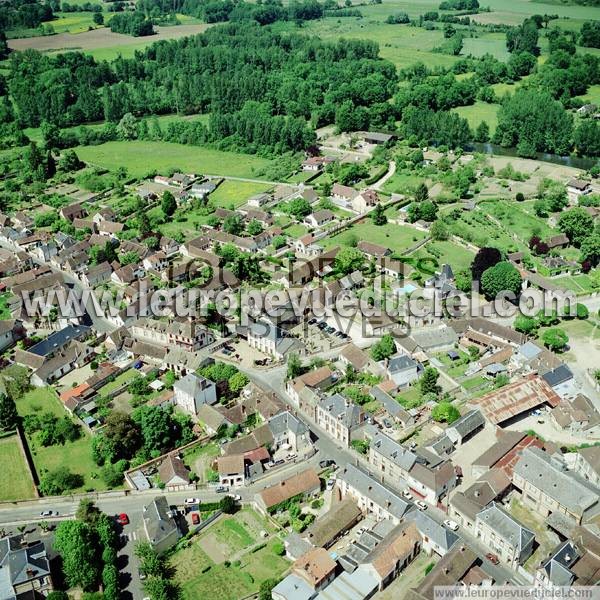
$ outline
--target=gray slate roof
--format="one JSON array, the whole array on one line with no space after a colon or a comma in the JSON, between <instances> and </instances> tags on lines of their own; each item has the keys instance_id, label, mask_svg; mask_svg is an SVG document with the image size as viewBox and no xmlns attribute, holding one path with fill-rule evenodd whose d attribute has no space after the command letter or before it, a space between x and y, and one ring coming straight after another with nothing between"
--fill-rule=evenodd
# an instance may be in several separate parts
<instances>
[{"instance_id":1,"label":"gray slate roof","mask_svg":"<svg viewBox=\"0 0 600 600\"><path fill-rule=\"evenodd\" d=\"M269 419L268 424L270 430L274 437L275 437L289 431L295 434L296 436L305 434L309 431L307 425L288 411L286 411L276 415Z\"/></svg>"},{"instance_id":2,"label":"gray slate roof","mask_svg":"<svg viewBox=\"0 0 600 600\"><path fill-rule=\"evenodd\" d=\"M335 394L331 396L323 398L319 403L320 408L329 413L335 418L343 424L346 428L351 429L359 425L361 409L355 404L349 401L340 394Z\"/></svg>"},{"instance_id":3,"label":"gray slate roof","mask_svg":"<svg viewBox=\"0 0 600 600\"><path fill-rule=\"evenodd\" d=\"M376 504L382 507L395 517L399 519L403 517L409 510L414 509L414 505L408 502L370 476L351 464L348 464L341 473L338 474L338 479L344 481L351 487L357 490L360 494L370 498Z\"/></svg>"},{"instance_id":4,"label":"gray slate roof","mask_svg":"<svg viewBox=\"0 0 600 600\"><path fill-rule=\"evenodd\" d=\"M455 543L460 539L458 535L438 523L425 512L419 510L410 512L407 516L407 520L414 522L419 532L422 536L430 539L439 547L446 551L450 550Z\"/></svg>"},{"instance_id":5,"label":"gray slate roof","mask_svg":"<svg viewBox=\"0 0 600 600\"><path fill-rule=\"evenodd\" d=\"M600 496L600 490L575 473L567 471L565 467L547 453L540 449L531 447L524 450L521 457L515 466L514 472L563 506L564 506L575 514L581 514L598 503Z\"/></svg>"},{"instance_id":6,"label":"gray slate roof","mask_svg":"<svg viewBox=\"0 0 600 600\"><path fill-rule=\"evenodd\" d=\"M382 433L378 432L373 438L370 445L372 450L382 455L387 459L391 461L405 471L409 471L417 461L418 457L411 451Z\"/></svg>"},{"instance_id":7,"label":"gray slate roof","mask_svg":"<svg viewBox=\"0 0 600 600\"><path fill-rule=\"evenodd\" d=\"M477 520L483 522L501 537L505 541L520 551L528 546L535 539L535 534L510 515L496 503L492 502L489 506L482 510L477 516Z\"/></svg>"},{"instance_id":8,"label":"gray slate roof","mask_svg":"<svg viewBox=\"0 0 600 600\"><path fill-rule=\"evenodd\" d=\"M448 429L454 430L463 438L467 436L480 427L485 426L485 420L480 410L474 409L465 414L453 423Z\"/></svg>"}]
</instances>

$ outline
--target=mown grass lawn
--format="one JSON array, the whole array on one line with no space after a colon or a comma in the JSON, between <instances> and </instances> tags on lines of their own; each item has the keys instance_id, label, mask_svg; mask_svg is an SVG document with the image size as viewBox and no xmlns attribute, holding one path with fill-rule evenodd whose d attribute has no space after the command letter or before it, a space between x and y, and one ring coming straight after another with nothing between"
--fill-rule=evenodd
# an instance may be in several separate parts
<instances>
[{"instance_id":1,"label":"mown grass lawn","mask_svg":"<svg viewBox=\"0 0 600 600\"><path fill-rule=\"evenodd\" d=\"M108 383L98 390L99 396L107 395L121 387L123 385L130 382L139 374L137 370L133 369L129 369L121 373L112 381Z\"/></svg>"},{"instance_id":2,"label":"mown grass lawn","mask_svg":"<svg viewBox=\"0 0 600 600\"><path fill-rule=\"evenodd\" d=\"M84 481L83 485L73 492L79 492L87 490L103 490L107 487L99 476L99 469L92 459L91 446L92 436L86 431L82 429L80 438L74 442L68 442L64 445L56 445L45 447L38 443L37 433L27 437L28 443L38 477L42 479L45 473L61 467L66 467L73 473L81 475ZM50 388L36 388L27 393L22 399L17 402L17 408L20 416L24 417L30 414L49 412L59 417L68 416L54 390Z\"/></svg>"},{"instance_id":3,"label":"mown grass lawn","mask_svg":"<svg viewBox=\"0 0 600 600\"><path fill-rule=\"evenodd\" d=\"M34 488L34 484L31 478L27 464L19 446L19 442L16 434L6 437L0 438L0 501L4 502L28 499L35 497Z\"/></svg>"},{"instance_id":4,"label":"mown grass lawn","mask_svg":"<svg viewBox=\"0 0 600 600\"><path fill-rule=\"evenodd\" d=\"M336 235L325 239L321 242L325 247L329 248L337 246L353 246L355 241L366 240L390 248L393 252L401 253L427 237L427 234L414 228L408 226L389 223L383 226L375 226L369 218L365 220L348 228Z\"/></svg>"},{"instance_id":5,"label":"mown grass lawn","mask_svg":"<svg viewBox=\"0 0 600 600\"><path fill-rule=\"evenodd\" d=\"M80 159L93 165L116 171L121 166L127 168L129 174L135 177L142 177L153 171L163 173L173 169L201 174L235 176L261 179L254 172L270 165L271 161L257 156L220 151L215 149L163 142L141 141L116 141L94 146L80 146L75 149Z\"/></svg>"}]
</instances>

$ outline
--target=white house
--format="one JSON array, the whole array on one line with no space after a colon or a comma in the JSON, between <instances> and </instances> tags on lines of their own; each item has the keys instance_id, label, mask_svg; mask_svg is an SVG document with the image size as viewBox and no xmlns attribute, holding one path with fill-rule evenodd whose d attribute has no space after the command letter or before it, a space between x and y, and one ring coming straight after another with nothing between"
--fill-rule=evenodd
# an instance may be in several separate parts
<instances>
[{"instance_id":1,"label":"white house","mask_svg":"<svg viewBox=\"0 0 600 600\"><path fill-rule=\"evenodd\" d=\"M175 404L179 406L185 411L193 416L197 415L199 408L204 404L214 405L217 401L216 385L211 381L194 373L190 373L175 383L173 387L175 394Z\"/></svg>"}]
</instances>

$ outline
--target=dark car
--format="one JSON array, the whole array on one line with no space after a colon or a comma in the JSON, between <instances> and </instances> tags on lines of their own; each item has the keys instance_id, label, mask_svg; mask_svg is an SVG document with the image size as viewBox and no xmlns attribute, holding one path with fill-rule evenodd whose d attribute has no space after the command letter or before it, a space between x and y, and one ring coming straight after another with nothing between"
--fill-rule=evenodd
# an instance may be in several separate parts
<instances>
[{"instance_id":1,"label":"dark car","mask_svg":"<svg viewBox=\"0 0 600 600\"><path fill-rule=\"evenodd\" d=\"M334 465L336 464L334 460L330 459L323 459L325 460L321 460L319 463L320 468L324 469Z\"/></svg>"}]
</instances>

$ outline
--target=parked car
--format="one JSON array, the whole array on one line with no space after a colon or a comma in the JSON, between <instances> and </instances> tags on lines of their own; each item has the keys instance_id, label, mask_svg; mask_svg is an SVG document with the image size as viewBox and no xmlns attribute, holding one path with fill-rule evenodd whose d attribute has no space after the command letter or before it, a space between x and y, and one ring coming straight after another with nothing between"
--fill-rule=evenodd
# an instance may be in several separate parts
<instances>
[{"instance_id":1,"label":"parked car","mask_svg":"<svg viewBox=\"0 0 600 600\"><path fill-rule=\"evenodd\" d=\"M388 419L386 417L383 421L383 424L386 428L391 429L393 426L392 422Z\"/></svg>"},{"instance_id":2,"label":"parked car","mask_svg":"<svg viewBox=\"0 0 600 600\"><path fill-rule=\"evenodd\" d=\"M327 481L326 488L329 490L333 489L333 488L335 484L335 480L334 479L330 479Z\"/></svg>"},{"instance_id":3,"label":"parked car","mask_svg":"<svg viewBox=\"0 0 600 600\"><path fill-rule=\"evenodd\" d=\"M407 500L411 500L413 499L413 495L407 490L403 490L401 493L402 497L406 499Z\"/></svg>"},{"instance_id":4,"label":"parked car","mask_svg":"<svg viewBox=\"0 0 600 600\"><path fill-rule=\"evenodd\" d=\"M495 565L499 564L499 560L498 556L492 553L488 553L487 552L486 557L491 563Z\"/></svg>"},{"instance_id":5,"label":"parked car","mask_svg":"<svg viewBox=\"0 0 600 600\"><path fill-rule=\"evenodd\" d=\"M55 517L59 516L59 515L58 511L47 510L40 513L40 516L46 518L51 517Z\"/></svg>"},{"instance_id":6,"label":"parked car","mask_svg":"<svg viewBox=\"0 0 600 600\"><path fill-rule=\"evenodd\" d=\"M459 529L459 525L455 521L447 519L443 521L443 525L449 529L453 531L457 531Z\"/></svg>"},{"instance_id":7,"label":"parked car","mask_svg":"<svg viewBox=\"0 0 600 600\"><path fill-rule=\"evenodd\" d=\"M317 323L317 319L315 318L311 318L308 322L309 325L313 325Z\"/></svg>"},{"instance_id":8,"label":"parked car","mask_svg":"<svg viewBox=\"0 0 600 600\"><path fill-rule=\"evenodd\" d=\"M143 569L140 568L138 571L139 579L143 581L144 580L146 579L146 574Z\"/></svg>"},{"instance_id":9,"label":"parked car","mask_svg":"<svg viewBox=\"0 0 600 600\"><path fill-rule=\"evenodd\" d=\"M129 524L129 519L127 514L126 513L122 513L117 516L117 521L120 525L124 526Z\"/></svg>"},{"instance_id":10,"label":"parked car","mask_svg":"<svg viewBox=\"0 0 600 600\"><path fill-rule=\"evenodd\" d=\"M241 502L242 498L241 495L237 494L230 494L230 497L236 502Z\"/></svg>"},{"instance_id":11,"label":"parked car","mask_svg":"<svg viewBox=\"0 0 600 600\"><path fill-rule=\"evenodd\" d=\"M336 465L335 461L331 459L324 459L319 462L319 467L322 469L328 468L328 467Z\"/></svg>"},{"instance_id":12,"label":"parked car","mask_svg":"<svg viewBox=\"0 0 600 600\"><path fill-rule=\"evenodd\" d=\"M326 327L325 331L329 334L333 334L336 331L334 327L328 326L330 327Z\"/></svg>"},{"instance_id":13,"label":"parked car","mask_svg":"<svg viewBox=\"0 0 600 600\"><path fill-rule=\"evenodd\" d=\"M196 498L187 498L184 500L184 504L187 505L193 505L200 504L200 499Z\"/></svg>"},{"instance_id":14,"label":"parked car","mask_svg":"<svg viewBox=\"0 0 600 600\"><path fill-rule=\"evenodd\" d=\"M200 517L198 513L194 512L191 516L191 520L193 525L198 525L200 522Z\"/></svg>"},{"instance_id":15,"label":"parked car","mask_svg":"<svg viewBox=\"0 0 600 600\"><path fill-rule=\"evenodd\" d=\"M229 487L225 486L217 486L215 490L216 493L226 493L229 491Z\"/></svg>"},{"instance_id":16,"label":"parked car","mask_svg":"<svg viewBox=\"0 0 600 600\"><path fill-rule=\"evenodd\" d=\"M428 506L426 502L420 500L415 503L420 510L427 510Z\"/></svg>"}]
</instances>

